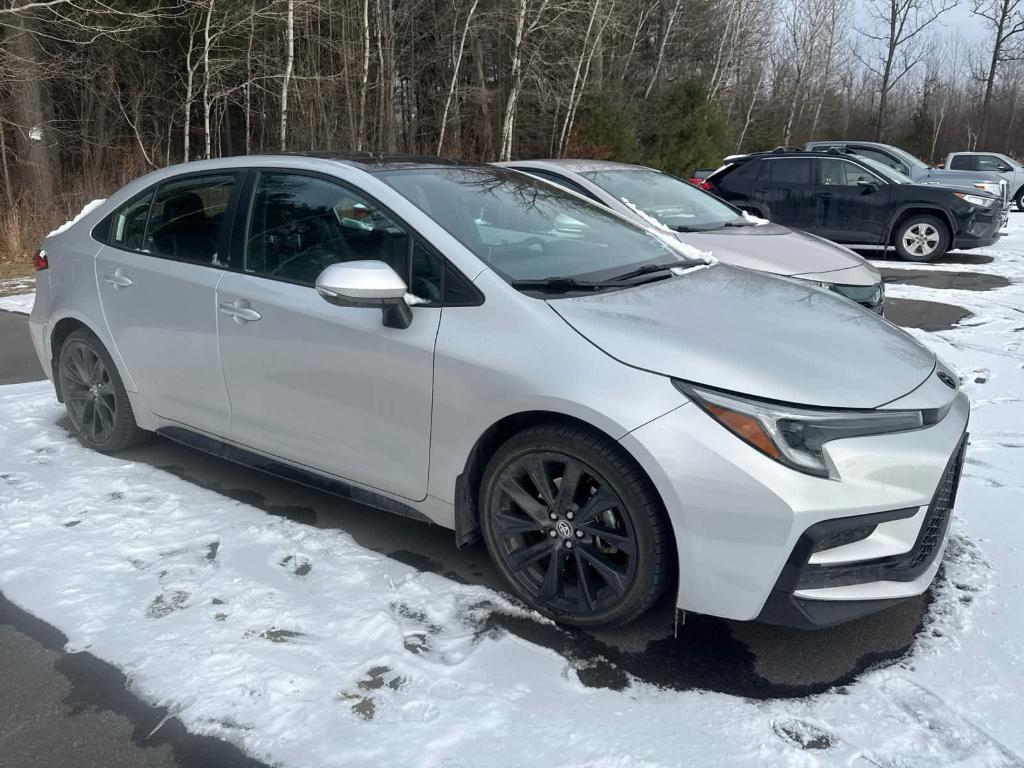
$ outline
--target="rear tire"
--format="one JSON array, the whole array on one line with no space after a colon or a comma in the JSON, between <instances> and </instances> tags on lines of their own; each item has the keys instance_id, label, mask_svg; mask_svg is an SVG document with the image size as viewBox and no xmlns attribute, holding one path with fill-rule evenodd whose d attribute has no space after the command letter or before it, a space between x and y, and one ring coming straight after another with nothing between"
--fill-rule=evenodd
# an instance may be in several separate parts
<instances>
[{"instance_id":1,"label":"rear tire","mask_svg":"<svg viewBox=\"0 0 1024 768\"><path fill-rule=\"evenodd\" d=\"M146 441L152 434L137 427L130 401L114 362L100 340L91 332L85 329L78 329L69 334L59 350L56 373L67 412L75 433L84 446L103 453L116 453Z\"/></svg>"},{"instance_id":2,"label":"rear tire","mask_svg":"<svg viewBox=\"0 0 1024 768\"><path fill-rule=\"evenodd\" d=\"M1014 202L1018 211L1024 212L1024 186L1022 186L1020 190L1018 190L1014 199Z\"/></svg>"},{"instance_id":3,"label":"rear tire","mask_svg":"<svg viewBox=\"0 0 1024 768\"><path fill-rule=\"evenodd\" d=\"M905 261L930 262L939 259L949 250L951 239L947 225L937 217L929 215L916 215L901 221L894 230L894 244L897 255Z\"/></svg>"},{"instance_id":4,"label":"rear tire","mask_svg":"<svg viewBox=\"0 0 1024 768\"><path fill-rule=\"evenodd\" d=\"M648 610L665 590L674 572L673 543L661 501L646 475L616 442L582 426L552 424L529 428L508 440L492 457L483 476L479 503L481 527L490 556L512 589L529 606L560 623L582 628L623 626Z\"/></svg>"}]
</instances>

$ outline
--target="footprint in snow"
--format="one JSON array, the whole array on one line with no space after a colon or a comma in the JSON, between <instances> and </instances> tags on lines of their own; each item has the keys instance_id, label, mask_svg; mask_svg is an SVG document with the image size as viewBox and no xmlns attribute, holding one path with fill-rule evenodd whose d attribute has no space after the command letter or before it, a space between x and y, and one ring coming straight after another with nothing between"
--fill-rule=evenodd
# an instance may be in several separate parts
<instances>
[{"instance_id":1,"label":"footprint in snow","mask_svg":"<svg viewBox=\"0 0 1024 768\"><path fill-rule=\"evenodd\" d=\"M838 739L824 727L798 718L784 718L772 721L772 729L779 738L791 746L804 750L828 750L837 743Z\"/></svg>"},{"instance_id":2,"label":"footprint in snow","mask_svg":"<svg viewBox=\"0 0 1024 768\"><path fill-rule=\"evenodd\" d=\"M291 568L293 573L297 576L303 577L310 573L313 567L310 561L303 557L295 555L289 555L278 562L281 567Z\"/></svg>"},{"instance_id":3,"label":"footprint in snow","mask_svg":"<svg viewBox=\"0 0 1024 768\"><path fill-rule=\"evenodd\" d=\"M176 590L170 593L158 595L151 603L146 611L146 617L153 619L157 619L162 618L176 611L184 609L189 597L189 593L181 590Z\"/></svg>"}]
</instances>

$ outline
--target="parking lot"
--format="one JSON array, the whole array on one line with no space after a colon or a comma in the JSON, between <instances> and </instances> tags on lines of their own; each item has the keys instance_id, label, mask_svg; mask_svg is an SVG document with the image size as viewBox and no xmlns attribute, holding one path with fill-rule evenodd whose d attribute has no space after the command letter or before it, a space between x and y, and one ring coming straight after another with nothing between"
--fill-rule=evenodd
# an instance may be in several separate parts
<instances>
[{"instance_id":1,"label":"parking lot","mask_svg":"<svg viewBox=\"0 0 1024 768\"><path fill-rule=\"evenodd\" d=\"M816 633L674 613L670 601L627 629L593 633L565 631L520 609L506 596L481 544L455 550L450 531L361 507L158 440L114 459L87 453L75 443L47 384L31 384L41 376L19 312L0 312L0 442L3 446L0 563L3 677L11 687L0 715L7 747L32 755L50 727L61 738L85 744L100 738L113 754L140 765L142 749L155 764L206 765L213 745L186 732L225 738L254 758L291 765L330 765L338 743L348 744L346 757L402 766L416 755L435 765L524 764L529 754L554 754L567 739L580 766L812 764L820 758L852 765L1023 765L1024 738L1016 724L1015 697L1021 683L1020 620L1004 609L1019 601L1021 530L1005 527L1020 508L1024 306L1024 214L1013 215L1010 235L996 246L923 266L876 260L887 281L890 320L913 331L957 369L974 404L972 443L946 568L929 594L873 616ZM9 705L50 689L56 703L43 715ZM708 732L736 732L734 753L720 741L713 762L701 748ZM161 718L153 703L175 719L153 738L144 732ZM82 734L74 725L82 717L110 720ZM459 729L459 715L476 712L475 730ZM229 749L218 764L244 764L244 755ZM0 299L0 309L25 310L18 296ZM391 729L393 740L367 734L378 723ZM629 711L624 733L608 726ZM529 730L529 739L512 739L511 730ZM641 738L657 727L659 739Z\"/></svg>"}]
</instances>

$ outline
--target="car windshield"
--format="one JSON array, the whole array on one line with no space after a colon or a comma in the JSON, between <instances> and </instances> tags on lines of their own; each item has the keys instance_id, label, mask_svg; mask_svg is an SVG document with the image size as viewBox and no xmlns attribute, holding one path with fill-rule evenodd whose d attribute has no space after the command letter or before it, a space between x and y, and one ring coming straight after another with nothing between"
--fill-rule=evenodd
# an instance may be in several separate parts
<instances>
[{"instance_id":1,"label":"car windshield","mask_svg":"<svg viewBox=\"0 0 1024 768\"><path fill-rule=\"evenodd\" d=\"M731 224L742 224L746 221L733 209L711 195L704 193L689 183L669 175L654 170L637 168L594 171L580 174L626 204L667 227L681 231L718 229Z\"/></svg>"},{"instance_id":2,"label":"car windshield","mask_svg":"<svg viewBox=\"0 0 1024 768\"><path fill-rule=\"evenodd\" d=\"M928 169L930 166L915 156L897 147L887 146L887 150L896 156L910 167L914 167L920 169Z\"/></svg>"},{"instance_id":3,"label":"car windshield","mask_svg":"<svg viewBox=\"0 0 1024 768\"><path fill-rule=\"evenodd\" d=\"M910 177L895 169L868 157L858 155L857 159L862 163L879 175L893 183L906 184L914 183Z\"/></svg>"},{"instance_id":4,"label":"car windshield","mask_svg":"<svg viewBox=\"0 0 1024 768\"><path fill-rule=\"evenodd\" d=\"M565 278L597 282L611 280L646 264L689 264L682 243L676 243L670 234L659 236L567 191L511 169L482 166L478 167L422 167L380 171L378 176L428 215L487 265L509 282L538 281Z\"/></svg>"}]
</instances>

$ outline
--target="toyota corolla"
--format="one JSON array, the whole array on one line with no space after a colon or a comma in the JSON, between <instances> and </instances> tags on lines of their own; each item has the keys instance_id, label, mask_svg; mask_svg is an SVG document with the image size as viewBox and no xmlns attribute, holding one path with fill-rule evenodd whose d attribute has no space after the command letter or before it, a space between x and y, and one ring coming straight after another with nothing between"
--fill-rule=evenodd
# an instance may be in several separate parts
<instances>
[{"instance_id":1,"label":"toyota corolla","mask_svg":"<svg viewBox=\"0 0 1024 768\"><path fill-rule=\"evenodd\" d=\"M120 452L155 434L365 503L449 528L459 546L481 537L513 593L542 614L575 626L619 625L638 617L669 589L678 608L736 619L819 627L870 612L926 590L941 562L966 440L968 404L952 371L904 331L828 290L686 255L668 239L574 194L508 169L413 158L262 156L197 162L157 171L135 181L46 240L37 258L38 292L30 323L34 346L82 444L103 452Z\"/></svg>"}]
</instances>

